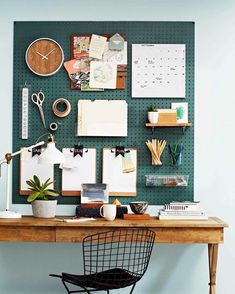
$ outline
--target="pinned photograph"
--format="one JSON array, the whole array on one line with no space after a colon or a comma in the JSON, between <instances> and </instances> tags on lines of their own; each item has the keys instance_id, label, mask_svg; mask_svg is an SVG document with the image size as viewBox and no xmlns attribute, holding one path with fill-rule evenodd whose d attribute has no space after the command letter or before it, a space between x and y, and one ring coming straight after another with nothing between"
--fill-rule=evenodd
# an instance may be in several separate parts
<instances>
[{"instance_id":1,"label":"pinned photograph","mask_svg":"<svg viewBox=\"0 0 235 294\"><path fill-rule=\"evenodd\" d=\"M172 109L176 109L177 113L177 123L188 123L188 104L187 102L184 102L180 103L171 103L171 107Z\"/></svg>"}]
</instances>

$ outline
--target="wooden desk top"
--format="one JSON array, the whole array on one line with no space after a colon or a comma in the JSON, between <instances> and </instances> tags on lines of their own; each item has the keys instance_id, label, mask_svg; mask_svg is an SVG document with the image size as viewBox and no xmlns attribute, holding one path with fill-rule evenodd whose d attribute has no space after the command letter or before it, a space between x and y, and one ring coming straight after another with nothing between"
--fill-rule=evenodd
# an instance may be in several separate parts
<instances>
[{"instance_id":1,"label":"wooden desk top","mask_svg":"<svg viewBox=\"0 0 235 294\"><path fill-rule=\"evenodd\" d=\"M53 219L49 219L35 218L31 216L23 216L22 219L0 219L0 226L4 226L35 227L138 227L161 228L208 228L224 228L228 227L228 224L216 217L211 217L207 220L178 220L180 221L172 220L161 220L152 217L150 220L128 220L116 219L113 221L107 221L101 218L94 221L79 222L73 223L59 222ZM57 217L60 218L72 218L67 216L68 217Z\"/></svg>"},{"instance_id":2,"label":"wooden desk top","mask_svg":"<svg viewBox=\"0 0 235 294\"><path fill-rule=\"evenodd\" d=\"M119 228L127 229L128 228L139 228L147 227L156 232L157 235L156 242L161 243L202 243L213 244L223 243L224 235L224 230L228 225L224 222L216 217L212 217L205 221L171 221L159 220L155 218L151 218L150 220L127 220L117 219L113 221L107 221L101 218L93 221L70 223L56 221L55 219L45 219L35 218L31 216L25 216L20 219L0 219L0 241L7 242L81 242L86 236L103 231L112 230Z\"/></svg>"}]
</instances>

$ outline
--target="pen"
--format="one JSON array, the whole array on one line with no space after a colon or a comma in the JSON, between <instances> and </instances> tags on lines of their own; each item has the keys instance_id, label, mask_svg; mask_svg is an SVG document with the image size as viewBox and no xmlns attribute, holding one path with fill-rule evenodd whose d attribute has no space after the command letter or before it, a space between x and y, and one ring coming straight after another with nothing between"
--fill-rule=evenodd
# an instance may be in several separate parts
<instances>
[{"instance_id":1,"label":"pen","mask_svg":"<svg viewBox=\"0 0 235 294\"><path fill-rule=\"evenodd\" d=\"M79 222L92 221L97 219L93 218L82 218L66 219L59 219L55 218L54 220L60 222L68 222L72 223L75 222L73 223Z\"/></svg>"}]
</instances>

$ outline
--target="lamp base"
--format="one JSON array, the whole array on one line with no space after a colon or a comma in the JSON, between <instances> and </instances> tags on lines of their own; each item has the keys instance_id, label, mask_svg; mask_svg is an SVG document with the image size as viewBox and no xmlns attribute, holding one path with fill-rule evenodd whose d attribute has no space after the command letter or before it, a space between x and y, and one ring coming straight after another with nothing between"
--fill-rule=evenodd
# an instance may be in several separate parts
<instances>
[{"instance_id":1,"label":"lamp base","mask_svg":"<svg viewBox=\"0 0 235 294\"><path fill-rule=\"evenodd\" d=\"M11 211L5 210L7 211L1 211L0 214L0 218L9 219L17 219L22 217L23 216L19 213Z\"/></svg>"}]
</instances>

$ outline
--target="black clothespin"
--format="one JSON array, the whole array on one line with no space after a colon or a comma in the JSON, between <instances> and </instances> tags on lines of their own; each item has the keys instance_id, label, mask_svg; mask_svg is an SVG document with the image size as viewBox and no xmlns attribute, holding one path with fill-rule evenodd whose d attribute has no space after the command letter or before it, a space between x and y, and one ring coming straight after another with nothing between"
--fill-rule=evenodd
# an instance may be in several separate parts
<instances>
[{"instance_id":1,"label":"black clothespin","mask_svg":"<svg viewBox=\"0 0 235 294\"><path fill-rule=\"evenodd\" d=\"M39 155L37 156L41 155L42 151L42 147L40 146L38 146L32 149L32 157L34 157L35 155Z\"/></svg>"},{"instance_id":2,"label":"black clothespin","mask_svg":"<svg viewBox=\"0 0 235 294\"><path fill-rule=\"evenodd\" d=\"M81 155L79 156L83 157L83 149L84 151L83 145L74 145L73 155L74 157L78 155Z\"/></svg>"}]
</instances>

